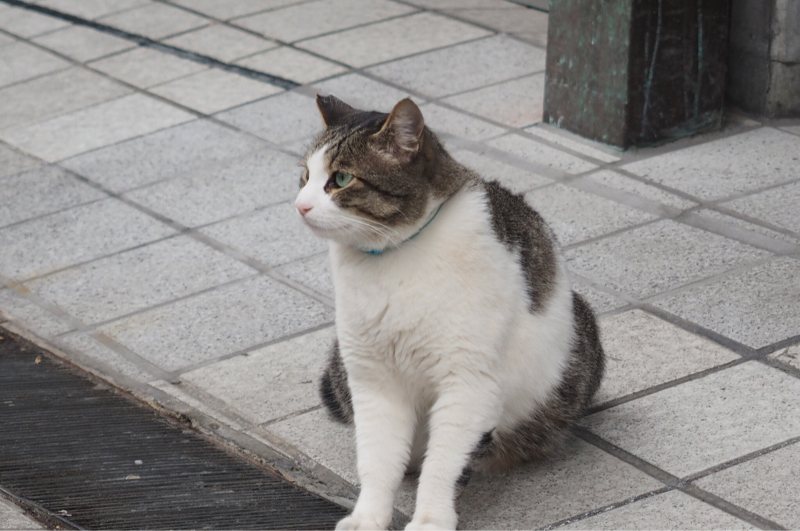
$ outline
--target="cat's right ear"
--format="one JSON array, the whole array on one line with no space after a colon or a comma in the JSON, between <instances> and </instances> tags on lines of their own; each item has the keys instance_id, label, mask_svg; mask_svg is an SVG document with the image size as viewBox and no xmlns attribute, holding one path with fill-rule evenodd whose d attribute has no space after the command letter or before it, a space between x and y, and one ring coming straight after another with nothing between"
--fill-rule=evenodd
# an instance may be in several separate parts
<instances>
[{"instance_id":1,"label":"cat's right ear","mask_svg":"<svg viewBox=\"0 0 800 531\"><path fill-rule=\"evenodd\" d=\"M345 118L358 111L352 107L332 95L324 96L317 94L316 99L317 105L326 127L329 127L341 124Z\"/></svg>"}]
</instances>

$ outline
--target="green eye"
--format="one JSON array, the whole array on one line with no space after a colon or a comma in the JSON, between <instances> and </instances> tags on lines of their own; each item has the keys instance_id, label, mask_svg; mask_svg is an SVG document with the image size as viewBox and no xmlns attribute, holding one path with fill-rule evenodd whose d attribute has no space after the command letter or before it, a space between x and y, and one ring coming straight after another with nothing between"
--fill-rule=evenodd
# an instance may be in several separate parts
<instances>
[{"instance_id":1,"label":"green eye","mask_svg":"<svg viewBox=\"0 0 800 531\"><path fill-rule=\"evenodd\" d=\"M336 172L334 176L334 181L337 187L342 188L346 187L350 183L354 177L352 174L349 174L340 172Z\"/></svg>"}]
</instances>

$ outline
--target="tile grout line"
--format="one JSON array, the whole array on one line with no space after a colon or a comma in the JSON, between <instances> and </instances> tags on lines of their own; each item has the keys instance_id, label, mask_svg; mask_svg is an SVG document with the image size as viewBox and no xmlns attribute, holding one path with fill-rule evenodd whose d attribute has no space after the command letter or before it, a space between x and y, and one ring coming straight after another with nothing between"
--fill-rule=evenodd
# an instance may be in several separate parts
<instances>
[{"instance_id":1,"label":"tile grout line","mask_svg":"<svg viewBox=\"0 0 800 531\"><path fill-rule=\"evenodd\" d=\"M280 337L254 344L216 358L202 361L169 372L170 377L175 380L186 374L232 358L246 354L291 340L329 328L335 325L334 321L330 321L302 330L284 335Z\"/></svg>"},{"instance_id":2,"label":"tile grout line","mask_svg":"<svg viewBox=\"0 0 800 531\"><path fill-rule=\"evenodd\" d=\"M160 42L154 39L115 28L99 22L89 20L43 6L33 4L20 0L0 0L0 1L9 5L34 11L78 25L84 26L136 43L140 46L151 48L161 52L166 53L212 67L238 74L250 78L265 82L283 89L289 89L300 85L296 82L238 65L227 63L211 57Z\"/></svg>"},{"instance_id":3,"label":"tile grout line","mask_svg":"<svg viewBox=\"0 0 800 531\"><path fill-rule=\"evenodd\" d=\"M749 362L754 360L743 357L706 369L634 392L626 395L614 398L602 403L591 406L588 409L586 415L592 415L657 393L665 390L673 388L688 382L700 379Z\"/></svg>"},{"instance_id":4,"label":"tile grout line","mask_svg":"<svg viewBox=\"0 0 800 531\"><path fill-rule=\"evenodd\" d=\"M547 525L538 529L538 531L549 531L555 529L599 515L613 510L622 507L672 491L677 489L673 487L666 486L659 489L650 491L643 494L637 495L618 502L613 503L563 519Z\"/></svg>"},{"instance_id":5,"label":"tile grout line","mask_svg":"<svg viewBox=\"0 0 800 531\"><path fill-rule=\"evenodd\" d=\"M753 359L758 356L754 349L694 323L683 319L639 299L605 286L574 272L569 272L575 279L582 284L627 303L626 311L634 309L639 309L669 322L693 334L698 335L736 353L744 358Z\"/></svg>"},{"instance_id":6,"label":"tile grout line","mask_svg":"<svg viewBox=\"0 0 800 531\"><path fill-rule=\"evenodd\" d=\"M740 464L745 463L784 448L800 442L800 437L794 437L779 443L760 449L708 468L704 470L685 477L683 481L692 482L704 478Z\"/></svg>"},{"instance_id":7,"label":"tile grout line","mask_svg":"<svg viewBox=\"0 0 800 531\"><path fill-rule=\"evenodd\" d=\"M86 324L59 307L29 290L22 284L10 278L0 275L0 281L15 293L59 319L73 327L75 331L88 335L110 349L115 353L139 369L156 377L161 378L167 377L167 373L153 363L134 352L112 338Z\"/></svg>"},{"instance_id":8,"label":"tile grout line","mask_svg":"<svg viewBox=\"0 0 800 531\"><path fill-rule=\"evenodd\" d=\"M391 0L395 3L424 10L426 12L430 12L449 19L472 25L481 29L495 33L501 33L508 36L513 39L541 50L546 47L525 40L512 33L503 32L489 26L483 25L472 20L461 18L445 10L417 6L410 2L402 0Z\"/></svg>"},{"instance_id":9,"label":"tile grout line","mask_svg":"<svg viewBox=\"0 0 800 531\"><path fill-rule=\"evenodd\" d=\"M579 438L601 450L632 466L638 470L655 479L667 486L680 491L712 506L761 529L784 529L782 526L768 519L729 502L692 484L688 481L675 476L627 451L603 439L587 429L582 427L578 427L573 431Z\"/></svg>"},{"instance_id":10,"label":"tile grout line","mask_svg":"<svg viewBox=\"0 0 800 531\"><path fill-rule=\"evenodd\" d=\"M195 10L186 6L174 4L169 0L154 0L154 1L167 4L196 15L202 16L215 22L276 44L280 47L286 47L315 57L337 65L346 68L346 72L336 74L300 85L306 87L324 80L336 78L351 73L358 73L364 68L370 68L384 64L413 57L431 52L445 49L491 37L492 35L484 36L408 54L384 61L370 64L363 67L356 67L333 58L325 56L314 51L294 45L319 37L332 35L353 29L364 27L429 11L428 9L418 8L412 12L354 26L332 31L327 33L300 39L296 41L286 41L272 37L268 37L264 34L240 25L235 22L249 16L249 15L227 19L221 19ZM311 1L272 9L267 12L286 7L311 3L316 0Z\"/></svg>"}]
</instances>

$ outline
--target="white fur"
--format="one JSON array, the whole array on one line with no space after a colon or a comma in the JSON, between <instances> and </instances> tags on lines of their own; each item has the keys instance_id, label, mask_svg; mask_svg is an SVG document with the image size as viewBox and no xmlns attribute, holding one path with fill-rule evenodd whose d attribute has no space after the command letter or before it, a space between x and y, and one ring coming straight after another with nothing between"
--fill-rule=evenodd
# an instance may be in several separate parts
<instances>
[{"instance_id":1,"label":"white fur","mask_svg":"<svg viewBox=\"0 0 800 531\"><path fill-rule=\"evenodd\" d=\"M483 434L493 429L509 430L546 399L560 379L569 354L573 324L571 295L562 263L559 267L557 286L545 309L534 316L529 312L525 280L518 261L494 235L483 188L469 186L444 203L435 220L417 236L378 256L364 254L348 235L333 236L331 254L336 295L336 327L353 400L361 493L353 514L340 522L336 529L386 528L390 522L394 497L411 457L415 430L427 429L427 449L420 477L415 514L407 529L455 529L457 519L454 504L456 482ZM310 180L297 199L314 203L308 216L320 207L328 223L345 227L348 214L338 211L332 201L306 189L320 183L317 152L309 160Z\"/></svg>"}]
</instances>

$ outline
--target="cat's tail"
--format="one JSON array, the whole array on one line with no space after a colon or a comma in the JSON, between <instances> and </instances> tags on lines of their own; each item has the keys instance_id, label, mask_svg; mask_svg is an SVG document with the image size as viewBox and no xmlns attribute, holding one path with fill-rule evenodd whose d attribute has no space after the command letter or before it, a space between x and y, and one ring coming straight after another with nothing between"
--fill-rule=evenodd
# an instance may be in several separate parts
<instances>
[{"instance_id":1,"label":"cat's tail","mask_svg":"<svg viewBox=\"0 0 800 531\"><path fill-rule=\"evenodd\" d=\"M331 416L335 420L347 424L353 423L353 410L350 390L348 384L346 371L341 356L338 340L334 340L330 350L328 364L323 373L320 385L320 394L323 402Z\"/></svg>"}]
</instances>

